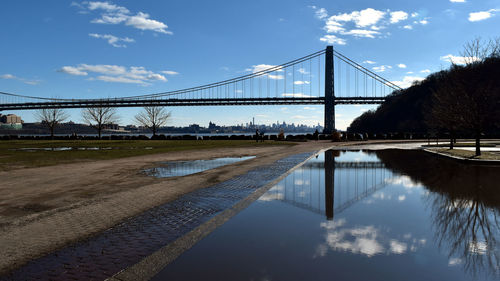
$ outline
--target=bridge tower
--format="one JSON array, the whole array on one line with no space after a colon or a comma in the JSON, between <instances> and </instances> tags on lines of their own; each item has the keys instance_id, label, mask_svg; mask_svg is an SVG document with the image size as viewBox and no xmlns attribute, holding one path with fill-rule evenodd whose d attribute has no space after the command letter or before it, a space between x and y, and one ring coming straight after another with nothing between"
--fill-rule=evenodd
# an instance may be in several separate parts
<instances>
[{"instance_id":1,"label":"bridge tower","mask_svg":"<svg viewBox=\"0 0 500 281\"><path fill-rule=\"evenodd\" d=\"M333 46L327 46L325 56L325 89L324 96L325 94L324 125L324 129L323 133L328 134L335 132L335 104L334 81L334 67Z\"/></svg>"},{"instance_id":2,"label":"bridge tower","mask_svg":"<svg viewBox=\"0 0 500 281\"><path fill-rule=\"evenodd\" d=\"M325 160L324 164L325 174L325 213L327 220L333 220L334 214L334 192L335 188L334 184L335 176L335 157L339 156L339 151L329 150L324 152L325 156Z\"/></svg>"}]
</instances>

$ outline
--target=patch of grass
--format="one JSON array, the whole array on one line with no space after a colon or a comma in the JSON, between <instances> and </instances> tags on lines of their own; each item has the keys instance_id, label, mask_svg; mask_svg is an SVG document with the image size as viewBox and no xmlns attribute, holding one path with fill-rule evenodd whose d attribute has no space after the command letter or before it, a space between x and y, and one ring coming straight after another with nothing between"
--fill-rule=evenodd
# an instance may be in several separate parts
<instances>
[{"instance_id":1,"label":"patch of grass","mask_svg":"<svg viewBox=\"0 0 500 281\"><path fill-rule=\"evenodd\" d=\"M57 140L51 141L15 140L9 141L0 141L0 170L4 171L8 170L31 167L37 167L84 161L105 160L144 155L181 151L220 148L249 147L255 147L281 145L295 145L295 143L289 142L279 142L275 141L257 142L249 140L137 140ZM106 148L103 150L75 150L51 151L39 150L33 151L19 150L17 149L36 148L66 148Z\"/></svg>"},{"instance_id":2,"label":"patch of grass","mask_svg":"<svg viewBox=\"0 0 500 281\"><path fill-rule=\"evenodd\" d=\"M496 152L488 151L481 151L481 155L479 156L475 156L475 151L464 150L456 149L451 150L449 149L437 149L434 151L437 151L441 153L464 158L472 159L489 160L500 160L500 153Z\"/></svg>"}]
</instances>

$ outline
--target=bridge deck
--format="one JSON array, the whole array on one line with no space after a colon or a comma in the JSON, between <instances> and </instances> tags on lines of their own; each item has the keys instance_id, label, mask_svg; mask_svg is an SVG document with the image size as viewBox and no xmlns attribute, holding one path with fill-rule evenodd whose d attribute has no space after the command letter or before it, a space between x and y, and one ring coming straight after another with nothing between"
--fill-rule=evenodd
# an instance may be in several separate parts
<instances>
[{"instance_id":1,"label":"bridge deck","mask_svg":"<svg viewBox=\"0 0 500 281\"><path fill-rule=\"evenodd\" d=\"M101 107L133 107L156 106L230 106L253 105L283 105L306 104L325 104L325 97L292 97L276 98L264 97L262 98L253 98L199 99L110 99L88 100L70 100L42 102L24 103L12 103L0 104L0 111L5 110L25 110L47 108L78 108ZM379 104L385 101L386 97L335 97L335 104Z\"/></svg>"}]
</instances>

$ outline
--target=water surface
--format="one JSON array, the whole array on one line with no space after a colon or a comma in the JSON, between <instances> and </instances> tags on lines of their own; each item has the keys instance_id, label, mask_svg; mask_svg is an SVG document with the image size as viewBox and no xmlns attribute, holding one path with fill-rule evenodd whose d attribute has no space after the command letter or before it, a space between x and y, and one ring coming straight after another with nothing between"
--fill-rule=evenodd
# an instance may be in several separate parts
<instances>
[{"instance_id":1,"label":"water surface","mask_svg":"<svg viewBox=\"0 0 500 281\"><path fill-rule=\"evenodd\" d=\"M499 280L500 249L498 244L500 233L498 217L500 213L500 167L466 165L417 151L384 150L375 152L328 151L309 161L289 175L251 205L209 235L161 271L153 280Z\"/></svg>"},{"instance_id":2,"label":"water surface","mask_svg":"<svg viewBox=\"0 0 500 281\"><path fill-rule=\"evenodd\" d=\"M145 173L152 176L160 178L183 176L192 174L197 173L211 169L217 168L222 166L232 164L237 162L255 158L255 156L248 156L244 157L230 157L218 158L207 160L180 161L162 162L161 166L148 169L145 170Z\"/></svg>"}]
</instances>

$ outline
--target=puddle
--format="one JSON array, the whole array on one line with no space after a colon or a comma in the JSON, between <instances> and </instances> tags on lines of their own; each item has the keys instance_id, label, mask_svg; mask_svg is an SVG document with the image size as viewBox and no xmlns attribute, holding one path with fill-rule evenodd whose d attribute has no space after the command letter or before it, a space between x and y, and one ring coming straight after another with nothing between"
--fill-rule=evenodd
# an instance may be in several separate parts
<instances>
[{"instance_id":1,"label":"puddle","mask_svg":"<svg viewBox=\"0 0 500 281\"><path fill-rule=\"evenodd\" d=\"M162 162L162 166L149 169L147 169L144 171L147 175L152 176L159 178L182 176L193 174L227 165L255 158L257 156L248 156L244 157L231 157L219 158L208 160L180 161Z\"/></svg>"},{"instance_id":2,"label":"puddle","mask_svg":"<svg viewBox=\"0 0 500 281\"><path fill-rule=\"evenodd\" d=\"M330 151L313 158L295 170L249 206L195 245L162 270L152 280L394 280L474 280L479 281L500 280L500 226L498 220L500 216L500 196L498 192L499 168L466 165L445 159L438 158L420 151L384 150L373 152Z\"/></svg>"}]
</instances>

